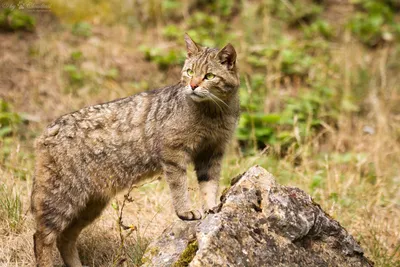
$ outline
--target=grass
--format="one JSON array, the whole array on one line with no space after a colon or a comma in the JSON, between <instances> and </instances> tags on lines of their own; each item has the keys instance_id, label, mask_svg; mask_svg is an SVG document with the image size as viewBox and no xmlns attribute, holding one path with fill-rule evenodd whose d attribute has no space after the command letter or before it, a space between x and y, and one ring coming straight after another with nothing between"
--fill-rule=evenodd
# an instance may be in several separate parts
<instances>
[{"instance_id":1,"label":"grass","mask_svg":"<svg viewBox=\"0 0 400 267\"><path fill-rule=\"evenodd\" d=\"M16 193L9 192L9 191L4 185L0 187L0 212L2 220L6 223L7 223L10 230L15 231L19 228L16 228L20 225L22 218L22 205L21 201L19 197Z\"/></svg>"},{"instance_id":2,"label":"grass","mask_svg":"<svg viewBox=\"0 0 400 267\"><path fill-rule=\"evenodd\" d=\"M301 188L311 195L319 204L359 240L367 255L379 266L400 266L400 175L400 115L399 64L400 45L397 40L398 14L391 9L369 0L354 6L356 12L341 15L348 20L338 24L332 10L314 1L241 1L220 1L215 4L192 0L179 9L175 8L177 0L140 2L133 12L127 1L97 1L91 14L84 13L87 6L74 5L74 1L64 10L61 2L54 1L52 7L57 19L45 13L35 17L35 33L19 32L0 34L0 48L4 53L0 60L0 266L32 266L34 261L32 246L33 222L28 209L34 162L33 143L35 138L50 121L63 114L85 106L118 98L146 90L175 83L180 78L180 66L184 53L183 33L188 32L201 43L220 46L230 41L238 51L241 80L242 117L236 139L232 142L223 164L221 187L229 186L230 179L257 163L270 171L280 183ZM148 243L159 235L174 219L168 188L163 180L145 185L132 191L133 201L126 204L123 219L124 225L133 225L137 229L125 239L125 254L117 259L120 252L120 231L115 210L110 204L98 221L83 232L78 244L82 260L88 266L112 266L113 262L125 266L140 266L140 258ZM190 171L191 194L195 205L200 205L194 174ZM385 18L372 25L363 19L371 14L378 18L377 9L385 9ZM122 203L124 198L121 194L116 201ZM303 8L312 2L313 9Z\"/></svg>"}]
</instances>

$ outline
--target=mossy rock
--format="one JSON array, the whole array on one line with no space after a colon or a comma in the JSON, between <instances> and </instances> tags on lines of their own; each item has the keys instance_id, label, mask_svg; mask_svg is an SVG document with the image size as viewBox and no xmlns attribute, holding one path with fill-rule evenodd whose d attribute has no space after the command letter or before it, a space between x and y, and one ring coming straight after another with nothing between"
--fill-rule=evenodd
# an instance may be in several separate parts
<instances>
[{"instance_id":1,"label":"mossy rock","mask_svg":"<svg viewBox=\"0 0 400 267\"><path fill-rule=\"evenodd\" d=\"M195 256L198 249L198 244L197 240L193 240L195 241L190 242L186 248L182 253L177 262L176 262L171 266L174 267L184 267L188 266Z\"/></svg>"}]
</instances>

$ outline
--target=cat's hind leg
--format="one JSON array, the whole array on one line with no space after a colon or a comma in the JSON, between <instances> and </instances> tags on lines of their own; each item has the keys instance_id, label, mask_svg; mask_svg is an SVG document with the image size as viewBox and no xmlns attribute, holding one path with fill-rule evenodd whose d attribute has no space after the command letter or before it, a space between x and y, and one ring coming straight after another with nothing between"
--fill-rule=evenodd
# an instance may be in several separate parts
<instances>
[{"instance_id":1,"label":"cat's hind leg","mask_svg":"<svg viewBox=\"0 0 400 267\"><path fill-rule=\"evenodd\" d=\"M66 266L73 267L81 267L82 265L79 256L76 244L77 239L83 228L89 225L99 216L106 205L108 201L104 200L93 200L88 203L84 209L80 211L78 215L66 228L57 239L57 247Z\"/></svg>"}]
</instances>

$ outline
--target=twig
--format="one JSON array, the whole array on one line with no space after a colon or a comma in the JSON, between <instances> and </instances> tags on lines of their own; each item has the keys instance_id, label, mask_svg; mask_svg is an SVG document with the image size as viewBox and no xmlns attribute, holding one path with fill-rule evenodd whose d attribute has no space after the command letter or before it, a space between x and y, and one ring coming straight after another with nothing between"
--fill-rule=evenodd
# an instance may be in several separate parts
<instances>
[{"instance_id":1,"label":"twig","mask_svg":"<svg viewBox=\"0 0 400 267\"><path fill-rule=\"evenodd\" d=\"M113 266L118 266L123 263L126 259L121 259L122 255L126 254L125 247L125 238L129 236L135 229L136 231L136 227L133 226L129 227L123 224L122 217L124 208L127 202L127 201L132 202L133 200L130 196L131 191L135 188L134 184L132 182L127 193L127 194L124 195L124 199L120 209L117 201L117 207L114 207L116 211L118 216L117 221L117 226L120 239L120 245L118 253L116 258L114 262L113 261ZM124 237L123 230L127 230L130 229L130 232L125 236Z\"/></svg>"},{"instance_id":2,"label":"twig","mask_svg":"<svg viewBox=\"0 0 400 267\"><path fill-rule=\"evenodd\" d=\"M116 203L116 207L112 207L116 210L117 216L117 225L120 242L119 250L117 256L113 262L113 266L119 266L126 261L126 257L122 258L123 254L132 259L129 254L126 250L125 243L126 238L128 238L133 232L137 230L137 227L132 224L128 226L123 223L123 211L127 203L133 202L133 198L130 195L133 189L142 186L142 184L137 185L132 182L127 192L124 196L121 206L119 206L118 200ZM160 176L156 176L146 183L150 183L159 180ZM126 230L130 230L126 233L122 233Z\"/></svg>"}]
</instances>

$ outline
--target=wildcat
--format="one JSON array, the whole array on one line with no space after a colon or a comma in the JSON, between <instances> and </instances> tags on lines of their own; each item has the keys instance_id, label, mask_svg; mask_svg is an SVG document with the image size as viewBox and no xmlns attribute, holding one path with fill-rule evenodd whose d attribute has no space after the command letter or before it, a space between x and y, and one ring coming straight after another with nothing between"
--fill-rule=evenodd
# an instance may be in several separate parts
<instances>
[{"instance_id":1,"label":"wildcat","mask_svg":"<svg viewBox=\"0 0 400 267\"><path fill-rule=\"evenodd\" d=\"M50 124L36 142L36 165L31 200L31 208L36 221L36 231L34 235L35 256L38 266L53 266L52 250L55 242L65 264L72 267L82 266L76 246L76 241L82 229L98 217L108 202L116 193L153 175L163 173L169 186L175 211L178 217L183 220L199 220L203 216L200 211L191 209L189 201L186 169L188 164L194 164L201 193L204 199L206 209L212 209L216 204L221 164L226 145L231 138L237 123L239 114L239 99L238 94L239 80L236 65L236 51L230 43L220 50L199 46L186 34L187 57L182 70L181 80L175 85L138 94L106 103L92 106L64 115Z\"/></svg>"}]
</instances>

